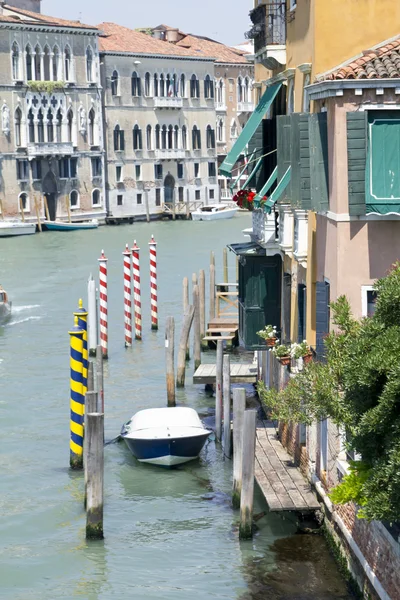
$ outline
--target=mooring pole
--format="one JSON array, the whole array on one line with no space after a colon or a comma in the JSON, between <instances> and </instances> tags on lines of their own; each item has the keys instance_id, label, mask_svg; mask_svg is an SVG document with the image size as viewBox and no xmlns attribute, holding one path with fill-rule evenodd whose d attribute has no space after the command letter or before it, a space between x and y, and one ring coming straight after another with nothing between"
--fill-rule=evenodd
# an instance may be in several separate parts
<instances>
[{"instance_id":1,"label":"mooring pole","mask_svg":"<svg viewBox=\"0 0 400 600\"><path fill-rule=\"evenodd\" d=\"M83 458L84 474L85 491L84 498L84 505L86 508L87 498L87 460L88 440L88 436L86 432L86 414L93 413L97 412L98 408L98 393L94 391L88 391L85 395L85 405L84 428Z\"/></svg>"},{"instance_id":2,"label":"mooring pole","mask_svg":"<svg viewBox=\"0 0 400 600\"><path fill-rule=\"evenodd\" d=\"M187 309L189 305L189 282L187 277L184 277L183 282L183 314L185 314ZM188 338L185 357L187 361L190 359L190 351L189 336Z\"/></svg>"},{"instance_id":3,"label":"mooring pole","mask_svg":"<svg viewBox=\"0 0 400 600\"><path fill-rule=\"evenodd\" d=\"M225 246L223 249L223 279L224 283L228 283L229 282L228 269L228 258L227 249Z\"/></svg>"},{"instance_id":4,"label":"mooring pole","mask_svg":"<svg viewBox=\"0 0 400 600\"><path fill-rule=\"evenodd\" d=\"M167 318L165 334L165 343L166 365L166 373L167 395L168 406L175 406L175 389L174 366L174 345L175 323L174 318L170 316Z\"/></svg>"},{"instance_id":5,"label":"mooring pole","mask_svg":"<svg viewBox=\"0 0 400 600\"><path fill-rule=\"evenodd\" d=\"M88 282L88 317L87 321L88 325L88 352L90 356L95 356L96 352L97 340L97 317L96 294L96 289L95 282L93 278L92 274L90 274Z\"/></svg>"},{"instance_id":6,"label":"mooring pole","mask_svg":"<svg viewBox=\"0 0 400 600\"><path fill-rule=\"evenodd\" d=\"M254 497L254 483L255 461L256 423L257 410L246 410L244 414L243 441L242 470L242 485L240 501L240 517L239 536L242 540L251 538L252 534L253 503Z\"/></svg>"},{"instance_id":7,"label":"mooring pole","mask_svg":"<svg viewBox=\"0 0 400 600\"><path fill-rule=\"evenodd\" d=\"M194 317L193 326L194 330L193 341L193 349L194 369L197 370L201 363L201 351L200 328L200 317L199 294L199 289L198 285L193 285L193 295Z\"/></svg>"},{"instance_id":8,"label":"mooring pole","mask_svg":"<svg viewBox=\"0 0 400 600\"><path fill-rule=\"evenodd\" d=\"M98 413L88 413L85 418L86 422L87 448L87 483L86 488L87 492L86 511L86 539L103 539L103 507L104 477L104 414Z\"/></svg>"},{"instance_id":9,"label":"mooring pole","mask_svg":"<svg viewBox=\"0 0 400 600\"><path fill-rule=\"evenodd\" d=\"M99 260L99 302L100 318L99 316L100 324L100 343L103 355L103 358L108 358L108 303L107 280L107 259L104 254L104 250L103 249Z\"/></svg>"},{"instance_id":10,"label":"mooring pole","mask_svg":"<svg viewBox=\"0 0 400 600\"><path fill-rule=\"evenodd\" d=\"M131 250L132 252L133 279L134 301L134 312L135 334L135 339L140 340L142 339L142 324L141 301L140 269L140 264L139 255L140 249L137 245L134 239L134 244Z\"/></svg>"},{"instance_id":11,"label":"mooring pole","mask_svg":"<svg viewBox=\"0 0 400 600\"><path fill-rule=\"evenodd\" d=\"M222 339L217 341L216 362L216 372L215 409L215 416L216 438L221 443L222 433L222 406L223 384L223 343Z\"/></svg>"},{"instance_id":12,"label":"mooring pole","mask_svg":"<svg viewBox=\"0 0 400 600\"><path fill-rule=\"evenodd\" d=\"M223 428L223 448L225 457L230 458L231 456L231 420L230 416L231 412L230 408L231 398L230 365L230 356L227 354L223 356Z\"/></svg>"},{"instance_id":13,"label":"mooring pole","mask_svg":"<svg viewBox=\"0 0 400 600\"><path fill-rule=\"evenodd\" d=\"M124 309L124 333L125 347L127 348L132 346L132 297L131 274L131 253L127 243L125 249L123 252L123 287Z\"/></svg>"},{"instance_id":14,"label":"mooring pole","mask_svg":"<svg viewBox=\"0 0 400 600\"><path fill-rule=\"evenodd\" d=\"M98 397L99 405L96 412L100 412L104 413L104 366L102 349L100 345L98 345L96 353L96 390L98 393Z\"/></svg>"},{"instance_id":15,"label":"mooring pole","mask_svg":"<svg viewBox=\"0 0 400 600\"><path fill-rule=\"evenodd\" d=\"M205 333L205 272L202 268L199 273L199 303L200 331L201 347L207 347L207 343L204 341Z\"/></svg>"},{"instance_id":16,"label":"mooring pole","mask_svg":"<svg viewBox=\"0 0 400 600\"><path fill-rule=\"evenodd\" d=\"M83 300L79 298L78 309L75 313L74 311L74 316L78 317L78 325L83 331L83 371L82 375L83 381L83 395L86 393L87 389L88 359L88 354L87 331L87 321L88 313L83 307Z\"/></svg>"},{"instance_id":17,"label":"mooring pole","mask_svg":"<svg viewBox=\"0 0 400 600\"><path fill-rule=\"evenodd\" d=\"M210 264L210 278L209 301L209 316L211 322L215 317L215 266L214 264Z\"/></svg>"},{"instance_id":18,"label":"mooring pole","mask_svg":"<svg viewBox=\"0 0 400 600\"><path fill-rule=\"evenodd\" d=\"M179 347L178 356L177 370L176 387L184 387L185 385L186 354L186 353L190 331L194 316L194 306L190 305L185 310Z\"/></svg>"},{"instance_id":19,"label":"mooring pole","mask_svg":"<svg viewBox=\"0 0 400 600\"><path fill-rule=\"evenodd\" d=\"M84 405L83 382L83 337L84 331L78 325L78 317L74 316L74 327L69 331L70 339L70 467L73 469L81 469L83 465L83 425Z\"/></svg>"},{"instance_id":20,"label":"mooring pole","mask_svg":"<svg viewBox=\"0 0 400 600\"><path fill-rule=\"evenodd\" d=\"M157 244L153 235L149 243L150 257L150 276L151 298L151 330L158 330L158 300L157 277Z\"/></svg>"},{"instance_id":21,"label":"mooring pole","mask_svg":"<svg viewBox=\"0 0 400 600\"><path fill-rule=\"evenodd\" d=\"M233 391L233 484L232 503L234 508L240 508L240 500L242 485L242 465L243 443L243 434L244 414L246 406L246 392L244 388L234 388Z\"/></svg>"}]
</instances>

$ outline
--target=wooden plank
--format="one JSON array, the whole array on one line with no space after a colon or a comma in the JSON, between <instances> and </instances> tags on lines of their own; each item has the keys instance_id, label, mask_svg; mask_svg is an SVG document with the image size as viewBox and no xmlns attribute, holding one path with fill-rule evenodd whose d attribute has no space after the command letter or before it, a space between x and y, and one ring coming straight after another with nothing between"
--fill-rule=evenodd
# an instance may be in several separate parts
<instances>
[{"instance_id":1,"label":"wooden plank","mask_svg":"<svg viewBox=\"0 0 400 600\"><path fill-rule=\"evenodd\" d=\"M205 336L202 340L209 341L228 340L233 340L235 337L235 335L222 335L218 336Z\"/></svg>"},{"instance_id":2,"label":"wooden plank","mask_svg":"<svg viewBox=\"0 0 400 600\"><path fill-rule=\"evenodd\" d=\"M208 328L206 331L206 333L233 333L238 330L238 328L230 327L221 327L217 328Z\"/></svg>"}]
</instances>

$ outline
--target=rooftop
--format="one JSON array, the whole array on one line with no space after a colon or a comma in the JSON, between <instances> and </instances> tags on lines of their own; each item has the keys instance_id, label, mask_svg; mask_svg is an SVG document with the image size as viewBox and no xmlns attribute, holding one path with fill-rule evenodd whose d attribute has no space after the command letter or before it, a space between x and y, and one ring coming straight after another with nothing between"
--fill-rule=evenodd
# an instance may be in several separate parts
<instances>
[{"instance_id":1,"label":"rooftop","mask_svg":"<svg viewBox=\"0 0 400 600\"><path fill-rule=\"evenodd\" d=\"M3 22L36 25L45 25L53 27L78 28L81 29L90 29L96 31L97 27L84 24L79 21L66 20L48 16L39 13L26 10L7 5L2 5L2 12L0 15L0 22Z\"/></svg>"},{"instance_id":2,"label":"rooftop","mask_svg":"<svg viewBox=\"0 0 400 600\"><path fill-rule=\"evenodd\" d=\"M238 49L230 47L209 38L188 34L184 38L177 42L177 46L184 48L190 49L198 55L206 57L214 58L216 62L223 63L228 63L249 64L246 58L246 52Z\"/></svg>"}]
</instances>

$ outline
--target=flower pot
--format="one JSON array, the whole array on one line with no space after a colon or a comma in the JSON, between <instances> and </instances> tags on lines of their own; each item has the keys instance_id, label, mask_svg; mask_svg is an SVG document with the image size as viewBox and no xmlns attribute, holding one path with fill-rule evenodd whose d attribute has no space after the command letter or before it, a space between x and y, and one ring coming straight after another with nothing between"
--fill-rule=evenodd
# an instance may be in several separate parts
<instances>
[{"instance_id":1,"label":"flower pot","mask_svg":"<svg viewBox=\"0 0 400 600\"><path fill-rule=\"evenodd\" d=\"M313 358L313 355L310 351L310 353L304 356L303 358L304 364L308 364L308 363L312 362Z\"/></svg>"},{"instance_id":2,"label":"flower pot","mask_svg":"<svg viewBox=\"0 0 400 600\"><path fill-rule=\"evenodd\" d=\"M288 354L288 356L278 357L278 359L280 362L282 366L286 366L290 365L291 361L291 358Z\"/></svg>"},{"instance_id":3,"label":"flower pot","mask_svg":"<svg viewBox=\"0 0 400 600\"><path fill-rule=\"evenodd\" d=\"M267 338L265 339L266 343L267 346L272 347L276 345L276 337L271 337L273 338Z\"/></svg>"}]
</instances>

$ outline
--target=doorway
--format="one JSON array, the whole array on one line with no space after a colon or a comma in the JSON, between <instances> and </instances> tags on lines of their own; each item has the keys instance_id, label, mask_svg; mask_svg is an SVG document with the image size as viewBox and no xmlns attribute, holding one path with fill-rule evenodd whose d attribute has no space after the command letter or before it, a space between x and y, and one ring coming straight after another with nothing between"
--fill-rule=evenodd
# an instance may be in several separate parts
<instances>
[{"instance_id":1,"label":"doorway","mask_svg":"<svg viewBox=\"0 0 400 600\"><path fill-rule=\"evenodd\" d=\"M175 181L174 177L169 173L168 174L165 178L164 183L164 202L167 203L173 203L174 199L174 195Z\"/></svg>"},{"instance_id":2,"label":"doorway","mask_svg":"<svg viewBox=\"0 0 400 600\"><path fill-rule=\"evenodd\" d=\"M49 213L49 217L51 221L55 221L57 213L57 197L58 193L56 180L53 172L49 171L46 175L43 181L42 187L43 193L47 201L48 209Z\"/></svg>"}]
</instances>

